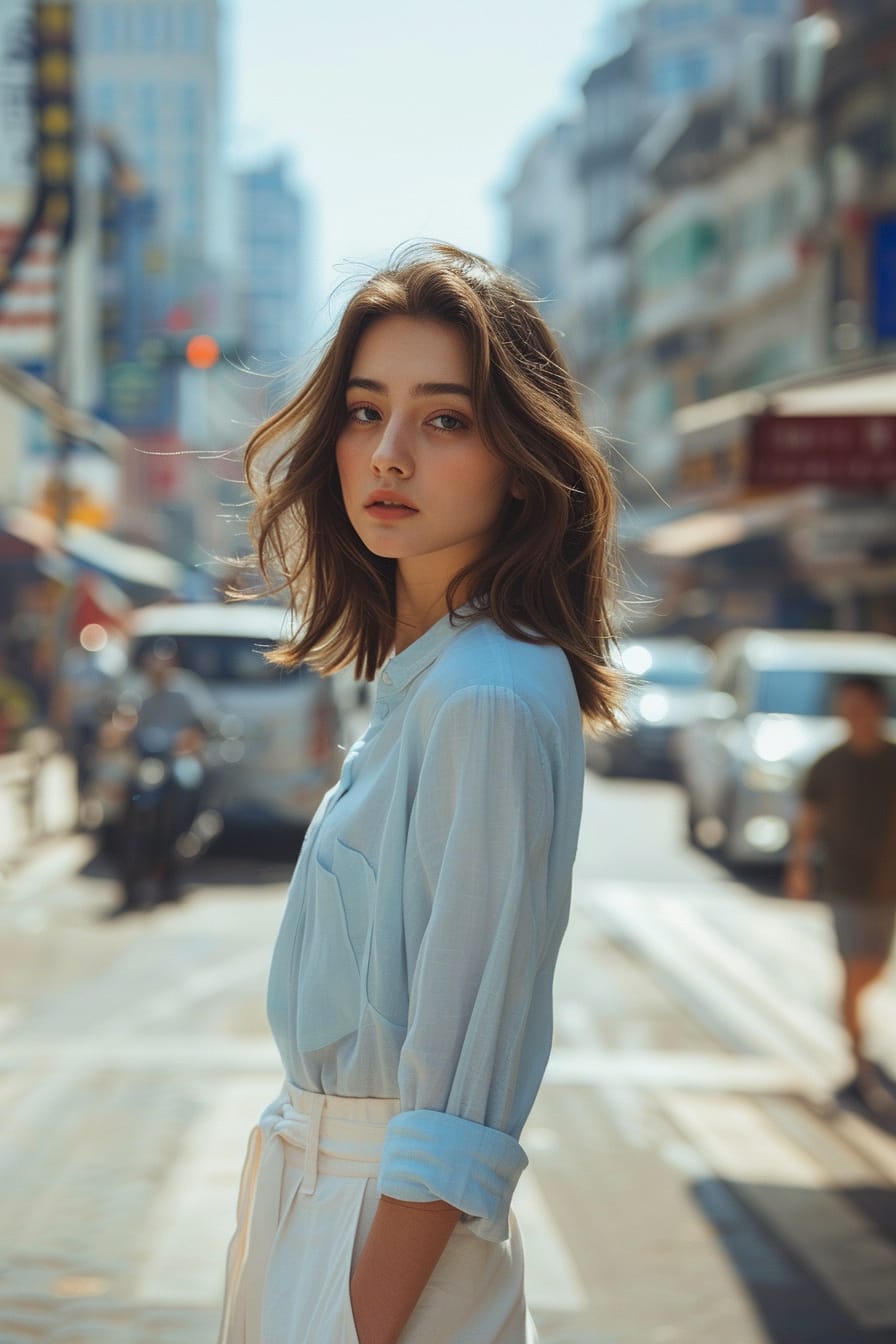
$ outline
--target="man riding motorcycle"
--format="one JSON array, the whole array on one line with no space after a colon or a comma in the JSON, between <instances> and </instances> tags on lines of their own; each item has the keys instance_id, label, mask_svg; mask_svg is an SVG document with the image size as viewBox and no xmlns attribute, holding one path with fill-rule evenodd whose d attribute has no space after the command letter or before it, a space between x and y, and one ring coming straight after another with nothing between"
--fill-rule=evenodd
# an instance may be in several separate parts
<instances>
[{"instance_id":1,"label":"man riding motorcycle","mask_svg":"<svg viewBox=\"0 0 896 1344\"><path fill-rule=\"evenodd\" d=\"M204 777L203 750L217 715L214 703L200 678L178 666L176 643L170 639L155 640L139 657L140 678L124 692L116 714L124 726L133 763L115 849L122 886L121 911L150 907L160 900L176 900L179 896L180 859L189 856L188 834L200 811L201 790Z\"/></svg>"}]
</instances>

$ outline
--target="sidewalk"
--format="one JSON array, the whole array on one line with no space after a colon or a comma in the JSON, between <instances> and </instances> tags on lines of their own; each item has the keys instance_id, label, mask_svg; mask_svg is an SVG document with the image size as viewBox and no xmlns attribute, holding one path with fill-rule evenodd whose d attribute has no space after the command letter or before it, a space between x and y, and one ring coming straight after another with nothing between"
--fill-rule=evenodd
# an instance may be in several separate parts
<instances>
[{"instance_id":1,"label":"sidewalk","mask_svg":"<svg viewBox=\"0 0 896 1344\"><path fill-rule=\"evenodd\" d=\"M72 830L77 820L77 799L75 765L71 758L58 750L45 738L34 738L27 748L0 754L0 879L10 876L41 841L62 835Z\"/></svg>"}]
</instances>

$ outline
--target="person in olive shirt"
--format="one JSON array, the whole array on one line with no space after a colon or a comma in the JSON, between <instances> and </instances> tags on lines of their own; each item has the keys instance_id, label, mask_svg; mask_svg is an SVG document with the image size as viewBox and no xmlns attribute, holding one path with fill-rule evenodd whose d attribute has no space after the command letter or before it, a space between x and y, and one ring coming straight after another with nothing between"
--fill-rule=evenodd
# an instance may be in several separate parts
<instances>
[{"instance_id":1,"label":"person in olive shirt","mask_svg":"<svg viewBox=\"0 0 896 1344\"><path fill-rule=\"evenodd\" d=\"M843 965L843 1021L851 1040L856 1073L846 1088L872 1105L893 1106L864 1050L860 1006L862 995L884 972L892 946L896 919L896 744L884 737L887 697L883 684L871 676L852 676L840 683L836 709L847 725L848 739L816 761L806 776L786 878L786 892L792 899L809 899L817 892L831 907L838 951Z\"/></svg>"}]
</instances>

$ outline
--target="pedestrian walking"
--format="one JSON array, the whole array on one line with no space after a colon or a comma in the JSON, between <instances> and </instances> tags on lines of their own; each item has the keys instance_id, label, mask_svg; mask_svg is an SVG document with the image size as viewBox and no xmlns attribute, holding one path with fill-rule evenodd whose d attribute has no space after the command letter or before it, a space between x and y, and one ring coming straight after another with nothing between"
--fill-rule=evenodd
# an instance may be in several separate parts
<instances>
[{"instance_id":1,"label":"pedestrian walking","mask_svg":"<svg viewBox=\"0 0 896 1344\"><path fill-rule=\"evenodd\" d=\"M238 1199L237 1229L229 1250L221 1344L521 1344L536 1338L525 1304L522 1250L510 1199L527 1160L519 1140L546 1067L552 1037L552 978L568 911L584 778L582 720L612 720L617 696L609 659L608 585L614 494L609 472L583 421L569 374L536 305L519 285L481 259L443 244L408 249L350 298L329 348L294 401L260 428L247 448L247 474L257 499L253 532L267 582L286 591L302 623L280 659L380 676L370 726L348 752L339 782L324 799L304 839L273 954L267 1010L285 1072L285 1085L252 1132Z\"/></svg>"},{"instance_id":2,"label":"pedestrian walking","mask_svg":"<svg viewBox=\"0 0 896 1344\"><path fill-rule=\"evenodd\" d=\"M884 737L888 698L882 681L865 675L845 678L837 692L837 711L847 727L847 740L817 760L807 774L786 877L786 892L794 899L808 899L817 891L830 904L837 947L843 970L842 1018L850 1040L855 1070L844 1091L895 1117L896 1106L881 1082L880 1072L866 1053L861 1010L864 993L883 975L893 943L896 920L896 744Z\"/></svg>"}]
</instances>

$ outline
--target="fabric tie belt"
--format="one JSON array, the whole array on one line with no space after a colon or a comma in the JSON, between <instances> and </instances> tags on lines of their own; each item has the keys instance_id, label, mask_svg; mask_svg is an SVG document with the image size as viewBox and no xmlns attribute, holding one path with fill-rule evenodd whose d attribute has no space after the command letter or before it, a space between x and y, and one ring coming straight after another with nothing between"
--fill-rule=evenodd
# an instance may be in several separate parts
<instances>
[{"instance_id":1,"label":"fabric tie belt","mask_svg":"<svg viewBox=\"0 0 896 1344\"><path fill-rule=\"evenodd\" d=\"M247 1323L260 1318L266 1268L280 1228L288 1215L290 1208L280 1208L285 1166L301 1166L301 1177L294 1191L295 1198L313 1198L320 1172L365 1179L377 1177L388 1121L401 1110L396 1099L337 1097L306 1091L286 1081L279 1095L265 1110L251 1132L239 1187L236 1230L227 1253L225 1294L219 1344L228 1338L231 1318L241 1299Z\"/></svg>"}]
</instances>

